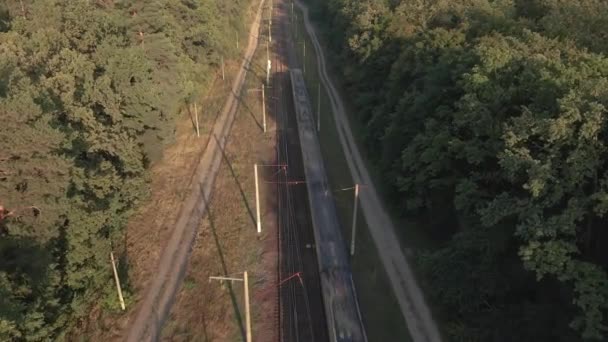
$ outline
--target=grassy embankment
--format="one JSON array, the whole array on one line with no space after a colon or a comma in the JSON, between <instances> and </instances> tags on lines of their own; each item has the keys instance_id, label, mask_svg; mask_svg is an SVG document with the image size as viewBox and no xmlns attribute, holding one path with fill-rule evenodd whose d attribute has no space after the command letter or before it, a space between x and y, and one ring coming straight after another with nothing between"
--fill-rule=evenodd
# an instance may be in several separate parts
<instances>
[{"instance_id":1,"label":"grassy embankment","mask_svg":"<svg viewBox=\"0 0 608 342\"><path fill-rule=\"evenodd\" d=\"M266 33L262 30L259 47L256 52L242 93L240 106L224 154L224 158L215 185L208 214L204 219L195 242L183 285L178 295L169 319L162 332L162 340L204 341L208 340L235 341L244 340L245 326L243 284L237 281L232 284L208 281L210 276L242 277L242 272L248 270L254 337L258 340L266 340L267 324L274 324L268 317L274 303L274 297L268 286L274 284L272 269L264 262L271 259L265 254L270 236L266 229L272 222L272 214L264 215L264 231L262 237L258 237L255 228L255 198L253 172L253 163L270 163L274 155L274 118L267 117L268 133L264 134L261 130L262 115L259 89L264 77L264 64ZM261 204L266 203L270 189L261 184ZM268 17L268 8L265 8L263 19ZM263 205L262 212L266 211Z\"/></svg>"},{"instance_id":2,"label":"grassy embankment","mask_svg":"<svg viewBox=\"0 0 608 342\"><path fill-rule=\"evenodd\" d=\"M352 260L353 276L358 295L366 330L370 341L411 341L405 322L391 288L387 275L379 258L378 252L370 234L363 214L359 209L356 230L356 253ZM321 104L321 130L319 136L330 185L334 190L334 196L346 246L350 244L351 231L354 205L352 188L354 184L339 139L327 92L325 88L321 86L320 96ZM296 24L292 31L299 61L304 61L305 76L314 113L316 113L319 99L318 93L319 77L316 55L310 37L306 34L301 11L295 10ZM306 54L304 59L304 48Z\"/></svg>"}]
</instances>

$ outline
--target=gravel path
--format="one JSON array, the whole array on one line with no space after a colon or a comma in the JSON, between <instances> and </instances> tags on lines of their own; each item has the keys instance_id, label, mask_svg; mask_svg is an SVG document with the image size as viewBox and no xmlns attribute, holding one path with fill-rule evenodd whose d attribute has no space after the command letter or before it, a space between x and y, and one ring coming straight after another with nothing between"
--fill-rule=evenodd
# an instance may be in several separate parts
<instances>
[{"instance_id":1,"label":"gravel path","mask_svg":"<svg viewBox=\"0 0 608 342\"><path fill-rule=\"evenodd\" d=\"M295 1L298 7L303 11L306 29L311 38L317 54L317 58L321 79L330 96L331 105L341 144L347 160L348 166L355 182L366 186L360 195L360 204L369 228L370 233L375 243L381 259L386 271L411 335L415 342L440 342L441 338L439 331L410 266L400 246L398 238L395 233L395 228L379 197L356 144L349 125L342 100L326 70L326 60L315 30L309 19L308 8L299 1Z\"/></svg>"}]
</instances>

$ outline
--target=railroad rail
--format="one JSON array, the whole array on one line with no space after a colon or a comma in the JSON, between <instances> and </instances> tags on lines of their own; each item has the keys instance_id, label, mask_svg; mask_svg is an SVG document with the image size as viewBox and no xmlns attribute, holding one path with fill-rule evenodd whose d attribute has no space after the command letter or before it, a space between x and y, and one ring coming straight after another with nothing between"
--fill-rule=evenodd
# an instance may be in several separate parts
<instances>
[{"instance_id":1,"label":"railroad rail","mask_svg":"<svg viewBox=\"0 0 608 342\"><path fill-rule=\"evenodd\" d=\"M288 60L287 7L284 1L279 1L274 9L273 42L272 64L275 68L272 79L273 106L270 111L277 119L277 164L286 166L274 172L277 182L278 238L279 258L278 281L279 314L278 318L279 340L283 342L328 342L327 330L321 294L320 282L316 256L313 247L314 239L309 211L303 170L293 104L291 98Z\"/></svg>"}]
</instances>

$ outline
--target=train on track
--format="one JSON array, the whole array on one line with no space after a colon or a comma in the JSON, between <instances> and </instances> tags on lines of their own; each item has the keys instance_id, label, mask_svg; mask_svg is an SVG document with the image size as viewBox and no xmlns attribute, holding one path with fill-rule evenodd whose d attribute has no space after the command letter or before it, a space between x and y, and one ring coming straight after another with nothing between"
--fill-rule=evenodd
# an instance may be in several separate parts
<instances>
[{"instance_id":1,"label":"train on track","mask_svg":"<svg viewBox=\"0 0 608 342\"><path fill-rule=\"evenodd\" d=\"M355 289L352 277L352 273L346 247L341 232L335 204L329 188L319 142L313 117L309 98L304 79L300 69L291 69L290 73L295 110L311 214L321 283L321 287L329 334L331 342L366 342L367 339L362 321Z\"/></svg>"}]
</instances>

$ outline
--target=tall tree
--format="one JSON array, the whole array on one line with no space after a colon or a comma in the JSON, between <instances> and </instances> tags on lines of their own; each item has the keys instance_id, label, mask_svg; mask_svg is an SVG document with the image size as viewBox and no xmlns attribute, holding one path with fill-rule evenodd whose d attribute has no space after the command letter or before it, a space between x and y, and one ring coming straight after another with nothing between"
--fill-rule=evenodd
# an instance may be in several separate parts
<instances>
[{"instance_id":1,"label":"tall tree","mask_svg":"<svg viewBox=\"0 0 608 342\"><path fill-rule=\"evenodd\" d=\"M357 117L366 128L363 139L372 159L376 160L399 208L422 219L445 245L440 249L421 254L420 259L429 281L431 294L445 311L449 340L468 341L602 339L605 334L608 309L607 257L601 252L608 242L602 228L605 224L606 146L606 87L608 59L604 58L605 2L593 0L566 1L554 0L516 1L460 0L456 1L426 0L415 1L333 0L326 2L314 1L317 17L325 28L348 88L353 95Z\"/></svg>"}]
</instances>

